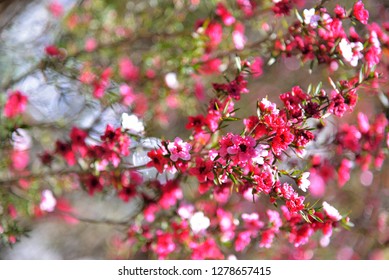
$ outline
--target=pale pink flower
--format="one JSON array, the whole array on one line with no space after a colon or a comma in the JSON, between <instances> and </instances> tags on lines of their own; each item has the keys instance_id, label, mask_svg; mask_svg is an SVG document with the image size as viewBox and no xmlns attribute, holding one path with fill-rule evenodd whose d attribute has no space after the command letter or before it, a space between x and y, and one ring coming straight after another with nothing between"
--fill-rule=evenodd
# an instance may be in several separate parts
<instances>
[{"instance_id":1,"label":"pale pink flower","mask_svg":"<svg viewBox=\"0 0 389 280\"><path fill-rule=\"evenodd\" d=\"M191 150L192 146L188 143L184 142L181 138L177 137L176 137L174 141L174 142L169 143L167 148L171 154L170 159L175 162L179 159L186 160L190 160L191 156L189 152Z\"/></svg>"},{"instance_id":2,"label":"pale pink flower","mask_svg":"<svg viewBox=\"0 0 389 280\"><path fill-rule=\"evenodd\" d=\"M42 193L40 205L40 209L43 211L49 212L53 212L55 209L57 202L57 201L53 195L52 191L50 190L43 190Z\"/></svg>"},{"instance_id":3,"label":"pale pink flower","mask_svg":"<svg viewBox=\"0 0 389 280\"><path fill-rule=\"evenodd\" d=\"M331 205L324 201L323 204L323 208L326 213L332 220L337 221L341 220L342 218L342 217L337 209Z\"/></svg>"}]
</instances>

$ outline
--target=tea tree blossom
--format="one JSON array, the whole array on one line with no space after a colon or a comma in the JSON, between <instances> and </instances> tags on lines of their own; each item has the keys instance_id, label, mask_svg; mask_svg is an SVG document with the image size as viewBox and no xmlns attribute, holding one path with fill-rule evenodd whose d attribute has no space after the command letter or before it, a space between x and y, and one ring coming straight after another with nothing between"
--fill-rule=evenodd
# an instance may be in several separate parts
<instances>
[{"instance_id":1,"label":"tea tree blossom","mask_svg":"<svg viewBox=\"0 0 389 280\"><path fill-rule=\"evenodd\" d=\"M189 143L184 142L181 138L177 137L176 137L174 141L175 142L168 143L167 148L170 153L170 159L175 162L179 159L186 160L190 160L191 156L190 153L189 153L192 147Z\"/></svg>"}]
</instances>

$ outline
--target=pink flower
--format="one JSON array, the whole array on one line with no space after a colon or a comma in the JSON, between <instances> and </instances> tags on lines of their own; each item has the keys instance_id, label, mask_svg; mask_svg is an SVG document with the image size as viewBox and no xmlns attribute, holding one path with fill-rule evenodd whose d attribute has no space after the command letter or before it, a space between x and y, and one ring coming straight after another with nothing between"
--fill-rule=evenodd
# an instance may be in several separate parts
<instances>
[{"instance_id":1,"label":"pink flower","mask_svg":"<svg viewBox=\"0 0 389 280\"><path fill-rule=\"evenodd\" d=\"M271 225L272 230L277 233L282 225L282 221L278 212L273 210L268 209L267 212L266 211L269 221L269 222Z\"/></svg>"},{"instance_id":2,"label":"pink flower","mask_svg":"<svg viewBox=\"0 0 389 280\"><path fill-rule=\"evenodd\" d=\"M350 177L350 173L352 165L352 163L351 161L347 159L343 159L340 166L338 170L338 183L340 187L342 187L349 181Z\"/></svg>"},{"instance_id":3,"label":"pink flower","mask_svg":"<svg viewBox=\"0 0 389 280\"><path fill-rule=\"evenodd\" d=\"M346 17L346 12L345 8L337 4L335 8L334 7L334 12L338 18L342 19Z\"/></svg>"},{"instance_id":4,"label":"pink flower","mask_svg":"<svg viewBox=\"0 0 389 280\"><path fill-rule=\"evenodd\" d=\"M246 17L249 17L253 15L254 14L254 10L257 4L255 0L236 0L237 3L240 9L242 10Z\"/></svg>"},{"instance_id":5,"label":"pink flower","mask_svg":"<svg viewBox=\"0 0 389 280\"><path fill-rule=\"evenodd\" d=\"M353 14L357 20L358 20L363 24L367 24L368 19L369 17L369 13L364 7L364 5L362 1L359 1L355 3L353 9Z\"/></svg>"},{"instance_id":6,"label":"pink flower","mask_svg":"<svg viewBox=\"0 0 389 280\"><path fill-rule=\"evenodd\" d=\"M24 95L19 91L13 91L9 96L6 102L3 113L5 117L9 118L13 118L18 115L19 115L25 111L27 103L27 97Z\"/></svg>"},{"instance_id":7,"label":"pink flower","mask_svg":"<svg viewBox=\"0 0 389 280\"><path fill-rule=\"evenodd\" d=\"M263 61L261 57L256 57L252 63L250 67L251 73L254 78L260 77L263 73Z\"/></svg>"},{"instance_id":8,"label":"pink flower","mask_svg":"<svg viewBox=\"0 0 389 280\"><path fill-rule=\"evenodd\" d=\"M255 180L256 184L255 189L260 192L264 192L268 194L272 191L274 183L275 183L274 177L272 173L270 168L267 166L260 171L255 173L255 175L253 175L253 179ZM255 171L260 169L259 168L255 168Z\"/></svg>"},{"instance_id":9,"label":"pink flower","mask_svg":"<svg viewBox=\"0 0 389 280\"><path fill-rule=\"evenodd\" d=\"M223 22L226 26L229 26L235 23L235 19L232 15L224 5L224 4L220 2L217 4L216 11L216 15L220 16Z\"/></svg>"},{"instance_id":10,"label":"pink flower","mask_svg":"<svg viewBox=\"0 0 389 280\"><path fill-rule=\"evenodd\" d=\"M274 237L274 232L271 230L267 230L263 232L261 236L261 240L259 246L259 247L263 248L270 248L272 244Z\"/></svg>"},{"instance_id":11,"label":"pink flower","mask_svg":"<svg viewBox=\"0 0 389 280\"><path fill-rule=\"evenodd\" d=\"M108 67L109 68L104 69L104 70L101 75L100 79L94 81L93 85L94 87L93 96L98 99L102 98L104 96L105 92L105 91L109 85L110 81L110 78L112 74L112 69Z\"/></svg>"},{"instance_id":12,"label":"pink flower","mask_svg":"<svg viewBox=\"0 0 389 280\"><path fill-rule=\"evenodd\" d=\"M191 156L189 152L191 150L192 146L188 143L184 142L181 138L177 137L176 137L173 143L172 142L168 143L167 148L169 150L170 154L170 159L175 162L179 159L185 160L186 161L190 160Z\"/></svg>"},{"instance_id":13,"label":"pink flower","mask_svg":"<svg viewBox=\"0 0 389 280\"><path fill-rule=\"evenodd\" d=\"M164 233L161 232L157 233L157 241L154 247L154 250L156 254L157 254L159 259L164 259L171 253L176 249L176 245L174 242L173 235L169 233Z\"/></svg>"},{"instance_id":14,"label":"pink flower","mask_svg":"<svg viewBox=\"0 0 389 280\"><path fill-rule=\"evenodd\" d=\"M134 81L138 81L137 80L139 76L139 68L135 65L133 63L129 58L125 57L125 58L120 59L119 64L119 72L122 78L126 80Z\"/></svg>"},{"instance_id":15,"label":"pink flower","mask_svg":"<svg viewBox=\"0 0 389 280\"><path fill-rule=\"evenodd\" d=\"M326 185L324 180L321 176L316 170L317 169L311 169L310 172L310 186L309 190L311 195L315 198L320 198L324 196L325 191L325 187Z\"/></svg>"},{"instance_id":16,"label":"pink flower","mask_svg":"<svg viewBox=\"0 0 389 280\"><path fill-rule=\"evenodd\" d=\"M177 181L172 180L174 181L169 181L160 189L164 192L163 193L159 201L159 205L160 205L162 209L168 209L176 204L178 200L182 199L183 196L182 191L179 186L177 182Z\"/></svg>"},{"instance_id":17,"label":"pink flower","mask_svg":"<svg viewBox=\"0 0 389 280\"><path fill-rule=\"evenodd\" d=\"M129 106L133 104L136 99L136 96L132 88L126 84L122 84L121 86L120 84L119 90L122 97L122 101L121 101L124 105Z\"/></svg>"},{"instance_id":18,"label":"pink flower","mask_svg":"<svg viewBox=\"0 0 389 280\"><path fill-rule=\"evenodd\" d=\"M343 96L337 92L336 91L332 91L331 95L331 99L328 110L331 113L339 117L342 117L346 111L347 111L348 107L345 103L345 100Z\"/></svg>"},{"instance_id":19,"label":"pink flower","mask_svg":"<svg viewBox=\"0 0 389 280\"><path fill-rule=\"evenodd\" d=\"M13 170L14 169L19 171L23 170L28 166L30 158L28 150L12 150L10 158L11 160Z\"/></svg>"},{"instance_id":20,"label":"pink flower","mask_svg":"<svg viewBox=\"0 0 389 280\"><path fill-rule=\"evenodd\" d=\"M85 41L85 45L84 47L87 52L93 52L97 47L97 41L93 38L89 38Z\"/></svg>"},{"instance_id":21,"label":"pink flower","mask_svg":"<svg viewBox=\"0 0 389 280\"><path fill-rule=\"evenodd\" d=\"M153 203L146 207L146 208L143 212L143 216L144 216L146 221L150 223L154 222L155 218L155 214L159 211L159 209L158 205Z\"/></svg>"},{"instance_id":22,"label":"pink flower","mask_svg":"<svg viewBox=\"0 0 389 280\"><path fill-rule=\"evenodd\" d=\"M62 5L62 4L55 0L49 4L48 8L51 14L55 17L61 17L64 13L64 9Z\"/></svg>"},{"instance_id":23,"label":"pink flower","mask_svg":"<svg viewBox=\"0 0 389 280\"><path fill-rule=\"evenodd\" d=\"M209 47L212 49L216 47L221 43L223 35L223 30L222 25L216 22L210 22L205 31L205 35L209 37Z\"/></svg>"},{"instance_id":24,"label":"pink flower","mask_svg":"<svg viewBox=\"0 0 389 280\"><path fill-rule=\"evenodd\" d=\"M242 251L250 244L251 240L251 235L252 235L251 231L243 231L238 234L236 239L235 242L235 249L237 252L241 252Z\"/></svg>"},{"instance_id":25,"label":"pink flower","mask_svg":"<svg viewBox=\"0 0 389 280\"><path fill-rule=\"evenodd\" d=\"M259 218L259 217L258 213L253 213L249 214L247 213L243 213L242 216L241 216L244 223L245 228L253 232L253 233L259 230L259 229L263 228L264 224Z\"/></svg>"},{"instance_id":26,"label":"pink flower","mask_svg":"<svg viewBox=\"0 0 389 280\"><path fill-rule=\"evenodd\" d=\"M198 243L192 242L188 245L192 251L191 259L196 260L213 259L211 260L220 259L224 259L224 257L217 245L217 244L213 238L207 238L204 242Z\"/></svg>"},{"instance_id":27,"label":"pink flower","mask_svg":"<svg viewBox=\"0 0 389 280\"><path fill-rule=\"evenodd\" d=\"M228 147L227 150L228 154L233 155L238 161L239 162L248 162L257 155L256 152L255 148L256 142L253 138L249 136L245 136L243 137L239 135L234 135L231 140L232 144L232 146Z\"/></svg>"},{"instance_id":28,"label":"pink flower","mask_svg":"<svg viewBox=\"0 0 389 280\"><path fill-rule=\"evenodd\" d=\"M277 108L276 104L271 102L266 98L263 98L259 104L258 106L262 113L267 114L279 114L279 110Z\"/></svg>"},{"instance_id":29,"label":"pink flower","mask_svg":"<svg viewBox=\"0 0 389 280\"><path fill-rule=\"evenodd\" d=\"M234 29L234 31L232 33L232 37L235 47L238 50L243 50L247 40L244 34L245 30L245 29L244 25L238 22L235 26Z\"/></svg>"}]
</instances>

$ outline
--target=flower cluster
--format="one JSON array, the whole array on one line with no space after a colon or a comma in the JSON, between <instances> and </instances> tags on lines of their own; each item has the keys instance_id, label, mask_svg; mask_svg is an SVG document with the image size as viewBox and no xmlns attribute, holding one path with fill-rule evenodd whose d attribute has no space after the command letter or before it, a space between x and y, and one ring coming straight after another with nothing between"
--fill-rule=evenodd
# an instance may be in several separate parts
<instances>
[{"instance_id":1,"label":"flower cluster","mask_svg":"<svg viewBox=\"0 0 389 280\"><path fill-rule=\"evenodd\" d=\"M381 52L381 42L384 43L388 40L382 34L381 28L377 25L369 25L370 31L366 39L359 35L354 27L347 28L344 22L347 19L356 19L362 23L367 25L368 13L364 8L362 1L357 1L354 6L353 13L346 12L345 8L339 5L336 6L332 15L326 8L320 7L316 9L304 10L304 18L300 17L300 20L294 23L289 29L289 34L283 39L276 40L275 45L275 50L288 56L296 55L304 61L314 61L320 64L328 64L333 71L337 70L339 65L338 61L340 58L355 68L360 61L367 64L370 68L378 63ZM275 52L274 55L279 55ZM284 1L278 2L283 3Z\"/></svg>"}]
</instances>

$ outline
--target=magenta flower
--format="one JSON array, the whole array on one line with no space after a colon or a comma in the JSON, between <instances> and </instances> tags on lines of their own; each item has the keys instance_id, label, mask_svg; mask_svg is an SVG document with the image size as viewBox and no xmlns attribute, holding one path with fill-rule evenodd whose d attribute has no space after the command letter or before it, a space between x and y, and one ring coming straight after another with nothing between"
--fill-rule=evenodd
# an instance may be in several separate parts
<instances>
[{"instance_id":1,"label":"magenta flower","mask_svg":"<svg viewBox=\"0 0 389 280\"><path fill-rule=\"evenodd\" d=\"M170 154L170 159L175 162L179 159L185 160L186 161L190 160L191 156L189 152L192 147L189 143L183 142L182 138L176 137L173 143L169 143L167 147L171 155Z\"/></svg>"},{"instance_id":2,"label":"magenta flower","mask_svg":"<svg viewBox=\"0 0 389 280\"><path fill-rule=\"evenodd\" d=\"M25 111L27 103L27 97L24 95L19 91L13 91L9 96L4 108L4 113L3 111L4 116L8 118L12 118L18 115L19 115Z\"/></svg>"},{"instance_id":3,"label":"magenta flower","mask_svg":"<svg viewBox=\"0 0 389 280\"><path fill-rule=\"evenodd\" d=\"M223 22L226 26L229 26L235 23L235 19L233 16L224 5L223 3L219 2L217 5L216 10L217 11L215 11L218 16L221 17L221 18Z\"/></svg>"},{"instance_id":4,"label":"magenta flower","mask_svg":"<svg viewBox=\"0 0 389 280\"><path fill-rule=\"evenodd\" d=\"M243 137L239 135L234 135L231 140L232 140L233 145L227 148L227 150L228 154L236 156L239 162L250 161L250 159L256 157L257 153L254 147L255 147L256 143L254 139L252 137L248 136Z\"/></svg>"},{"instance_id":5,"label":"magenta flower","mask_svg":"<svg viewBox=\"0 0 389 280\"><path fill-rule=\"evenodd\" d=\"M369 17L369 13L364 7L364 5L362 1L359 1L354 4L353 13L353 14L357 20L361 22L363 24L367 24L368 19Z\"/></svg>"}]
</instances>

